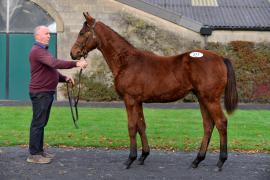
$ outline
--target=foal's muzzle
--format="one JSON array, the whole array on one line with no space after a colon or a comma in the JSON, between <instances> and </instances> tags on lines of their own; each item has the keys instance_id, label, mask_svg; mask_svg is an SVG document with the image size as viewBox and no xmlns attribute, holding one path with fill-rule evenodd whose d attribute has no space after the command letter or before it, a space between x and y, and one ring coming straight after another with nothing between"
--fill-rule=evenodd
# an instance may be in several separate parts
<instances>
[{"instance_id":1,"label":"foal's muzzle","mask_svg":"<svg viewBox=\"0 0 270 180\"><path fill-rule=\"evenodd\" d=\"M73 55L72 51L71 53L70 51L70 55L73 60L79 59L78 58L78 56L77 55Z\"/></svg>"}]
</instances>

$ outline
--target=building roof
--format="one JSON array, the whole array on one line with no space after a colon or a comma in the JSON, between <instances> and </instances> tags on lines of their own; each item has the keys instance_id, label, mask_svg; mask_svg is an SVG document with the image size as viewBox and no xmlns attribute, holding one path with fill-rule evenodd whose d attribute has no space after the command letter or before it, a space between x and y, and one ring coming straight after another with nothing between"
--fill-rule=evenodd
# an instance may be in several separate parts
<instances>
[{"instance_id":1,"label":"building roof","mask_svg":"<svg viewBox=\"0 0 270 180\"><path fill-rule=\"evenodd\" d=\"M143 3L139 9L176 23L185 26L191 22L196 24L202 27L209 27L213 30L221 29L230 30L251 30L270 31L270 0L138 0L134 2ZM139 8L133 5L132 0L118 0L136 8ZM193 26L187 28L198 31L198 27ZM186 20L189 22L185 24L179 23L179 19L181 21ZM168 16L178 16L178 21ZM166 12L167 17L162 17L163 12ZM148 10L152 8L157 10Z\"/></svg>"}]
</instances>

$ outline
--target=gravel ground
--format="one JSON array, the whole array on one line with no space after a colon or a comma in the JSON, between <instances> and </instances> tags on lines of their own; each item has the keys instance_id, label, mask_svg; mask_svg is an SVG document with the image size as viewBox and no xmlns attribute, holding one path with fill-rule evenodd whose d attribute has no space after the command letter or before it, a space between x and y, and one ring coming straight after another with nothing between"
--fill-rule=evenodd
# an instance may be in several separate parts
<instances>
[{"instance_id":1,"label":"gravel ground","mask_svg":"<svg viewBox=\"0 0 270 180\"><path fill-rule=\"evenodd\" d=\"M255 154L233 153L229 153L229 157L221 172L216 172L215 167L218 157L218 153L208 153L206 159L201 163L197 169L188 168L197 153L176 152L172 152L153 150L144 165L138 165L135 161L129 170L125 169L123 163L128 156L128 150L89 149L50 148L49 151L57 155L51 164L30 164L26 162L28 152L26 148L18 147L0 147L0 179L3 180L38 180L48 179L63 180L105 179L126 180L131 180L135 179L146 180L156 179L165 180L222 180L270 180L270 154L259 153Z\"/></svg>"}]
</instances>

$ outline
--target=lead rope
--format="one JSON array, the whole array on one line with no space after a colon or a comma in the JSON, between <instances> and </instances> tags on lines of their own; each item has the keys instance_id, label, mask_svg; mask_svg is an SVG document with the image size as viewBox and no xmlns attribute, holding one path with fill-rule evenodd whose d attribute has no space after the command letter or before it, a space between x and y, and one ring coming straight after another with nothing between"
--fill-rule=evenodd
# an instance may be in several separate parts
<instances>
[{"instance_id":1,"label":"lead rope","mask_svg":"<svg viewBox=\"0 0 270 180\"><path fill-rule=\"evenodd\" d=\"M69 101L70 108L73 121L75 127L78 129L77 121L79 120L78 109L78 105L80 92L81 84L81 78L82 70L81 68L79 73L78 88L78 92L76 97L73 95L75 94L74 91L74 85L73 87L72 83L67 82L66 84L68 97ZM74 116L74 112L73 107L75 110L75 114ZM71 84L71 88L70 89L69 84Z\"/></svg>"}]
</instances>

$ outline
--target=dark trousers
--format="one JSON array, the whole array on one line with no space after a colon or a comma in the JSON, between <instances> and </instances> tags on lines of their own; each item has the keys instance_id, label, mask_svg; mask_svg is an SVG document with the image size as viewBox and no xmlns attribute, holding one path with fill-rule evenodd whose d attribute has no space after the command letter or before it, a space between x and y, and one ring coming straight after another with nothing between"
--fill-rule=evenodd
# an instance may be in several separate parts
<instances>
[{"instance_id":1,"label":"dark trousers","mask_svg":"<svg viewBox=\"0 0 270 180\"><path fill-rule=\"evenodd\" d=\"M30 154L34 155L41 154L43 151L44 130L44 128L47 124L49 117L52 104L54 97L54 91L50 91L52 92L46 92L30 93L30 97L32 102L32 107L33 115L30 130L29 150Z\"/></svg>"}]
</instances>

